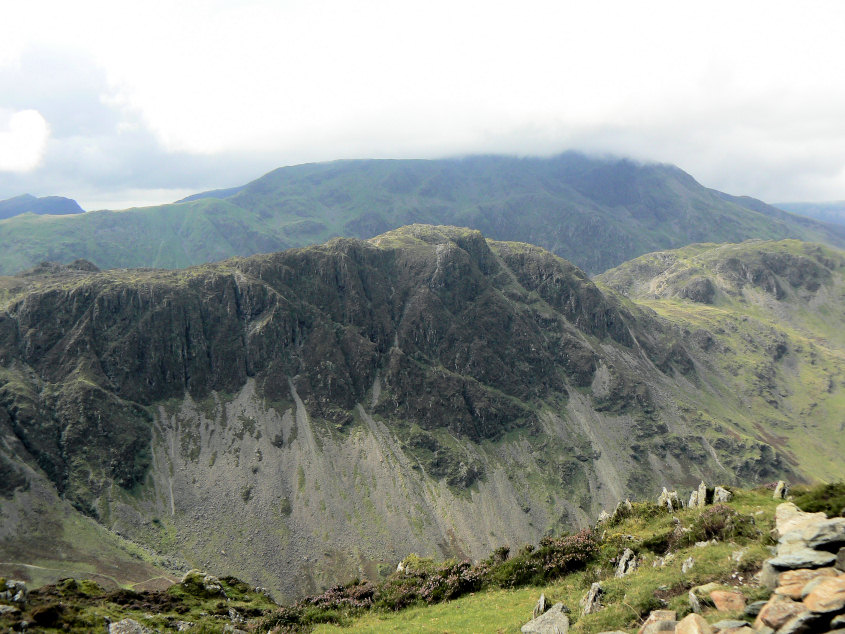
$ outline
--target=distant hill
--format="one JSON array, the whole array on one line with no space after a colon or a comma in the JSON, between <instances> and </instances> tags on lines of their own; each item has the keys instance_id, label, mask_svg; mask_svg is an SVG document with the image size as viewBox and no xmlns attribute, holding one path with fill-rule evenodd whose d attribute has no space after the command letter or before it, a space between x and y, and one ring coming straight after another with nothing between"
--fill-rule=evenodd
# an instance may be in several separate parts
<instances>
[{"instance_id":1,"label":"distant hill","mask_svg":"<svg viewBox=\"0 0 845 634\"><path fill-rule=\"evenodd\" d=\"M0 201L0 219L5 219L29 212L40 215L57 215L80 214L85 212L74 199L57 196L50 196L38 198L28 194L23 195Z\"/></svg>"},{"instance_id":2,"label":"distant hill","mask_svg":"<svg viewBox=\"0 0 845 634\"><path fill-rule=\"evenodd\" d=\"M688 174L670 165L642 164L623 159L598 159L571 152L550 158L523 158L487 156L437 160L361 160L311 164L280 168L240 188L205 192L172 204L117 212L91 212L69 220L24 216L0 223L0 242L8 246L0 255L0 274L27 269L46 259L63 262L84 258L103 268L136 267L176 268L223 259L235 255L248 255L319 243L337 236L368 238L412 222L472 227L495 239L526 242L543 247L595 274L644 253L699 242L739 242L750 238L771 239L797 238L845 248L845 227L793 215L750 198L733 197L701 186Z\"/></svg>"},{"instance_id":3,"label":"distant hill","mask_svg":"<svg viewBox=\"0 0 845 634\"><path fill-rule=\"evenodd\" d=\"M806 203L803 202L779 203L776 206L789 212L810 217L827 222L845 225L845 201Z\"/></svg>"},{"instance_id":4,"label":"distant hill","mask_svg":"<svg viewBox=\"0 0 845 634\"><path fill-rule=\"evenodd\" d=\"M191 195L176 201L176 203L181 203L194 201L209 198L215 198L219 199L231 197L245 188L243 186L212 190Z\"/></svg>"}]
</instances>

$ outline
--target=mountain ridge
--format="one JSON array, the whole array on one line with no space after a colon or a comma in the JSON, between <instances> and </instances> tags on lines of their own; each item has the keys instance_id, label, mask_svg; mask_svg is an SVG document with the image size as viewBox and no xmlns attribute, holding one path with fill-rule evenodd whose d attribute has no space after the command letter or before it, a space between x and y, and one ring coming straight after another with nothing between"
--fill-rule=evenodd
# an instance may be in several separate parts
<instances>
[{"instance_id":1,"label":"mountain ridge","mask_svg":"<svg viewBox=\"0 0 845 634\"><path fill-rule=\"evenodd\" d=\"M340 235L365 239L404 225L418 223L472 227L495 239L538 244L594 274L644 253L704 241L737 242L750 238L775 239L796 238L845 247L845 228L792 215L752 199L733 197L700 186L693 177L674 166L638 163L625 159L596 159L572 152L546 159L487 156L433 160L350 160L279 168L241 187L196 194L174 204L116 212L91 212L60 222L26 217L0 222L0 239L10 247L0 255L0 274L27 269L45 260L71 261L82 257L102 268L147 267L176 268L223 259L320 243Z\"/></svg>"},{"instance_id":2,"label":"mountain ridge","mask_svg":"<svg viewBox=\"0 0 845 634\"><path fill-rule=\"evenodd\" d=\"M38 215L68 215L85 213L75 200L59 196L36 197L29 194L22 195L0 201L0 220L11 218L28 212Z\"/></svg>"},{"instance_id":3,"label":"mountain ridge","mask_svg":"<svg viewBox=\"0 0 845 634\"><path fill-rule=\"evenodd\" d=\"M21 277L0 279L0 464L3 469L4 525L20 527L0 548L9 553L25 546L34 492L52 488L62 500L170 562L234 574L286 597L299 596L360 573L374 579L411 550L430 556L475 556L504 541L519 543L583 525L617 499L671 483L692 485L701 478L754 483L784 476L799 480L837 471L840 447L830 434L842 393L842 349L834 338L827 346L798 331L776 328L764 313L690 302L627 298L593 283L582 270L536 246L493 241L470 229L415 225L368 240L334 239L327 244L180 270L98 270L89 263L40 267ZM781 269L774 275L785 294L764 283L753 286L771 298L759 310L788 301L796 294L821 306L840 301L845 256L827 247L805 246L818 251L819 285L811 291ZM793 244L758 243L757 252L795 251ZM755 368L749 376L734 374L740 362ZM795 393L795 376L807 379L801 394ZM816 452L813 466L802 462L810 449ZM805 425L804 408L813 413L813 426Z\"/></svg>"}]
</instances>

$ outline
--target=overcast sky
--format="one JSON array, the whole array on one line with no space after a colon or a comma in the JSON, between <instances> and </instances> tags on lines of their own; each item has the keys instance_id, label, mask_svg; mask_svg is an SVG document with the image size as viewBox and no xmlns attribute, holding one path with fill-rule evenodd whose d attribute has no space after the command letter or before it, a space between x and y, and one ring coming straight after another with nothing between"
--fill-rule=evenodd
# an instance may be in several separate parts
<instances>
[{"instance_id":1,"label":"overcast sky","mask_svg":"<svg viewBox=\"0 0 845 634\"><path fill-rule=\"evenodd\" d=\"M845 2L714 1L508 2L322 0L290 1L46 1L4 2L0 24L0 199L24 193L73 196L88 210L165 202L205 189L240 185L282 165L342 158L429 158L476 153L547 155L575 149L677 164L707 186L768 201L845 200Z\"/></svg>"}]
</instances>

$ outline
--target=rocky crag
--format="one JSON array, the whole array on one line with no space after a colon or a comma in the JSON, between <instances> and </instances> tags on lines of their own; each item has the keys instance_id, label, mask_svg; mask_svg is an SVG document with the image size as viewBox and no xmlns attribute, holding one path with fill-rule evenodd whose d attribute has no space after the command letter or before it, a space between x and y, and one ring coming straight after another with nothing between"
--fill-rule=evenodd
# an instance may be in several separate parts
<instances>
[{"instance_id":1,"label":"rocky crag","mask_svg":"<svg viewBox=\"0 0 845 634\"><path fill-rule=\"evenodd\" d=\"M581 270L535 246L486 240L478 231L416 225L365 241L339 239L319 246L177 271L143 270L99 271L88 262L44 266L0 282L0 480L3 562L14 562L64 534L75 553L41 568L65 568L69 558L97 552L105 528L119 549L130 549L154 571L201 567L244 578L289 599L358 575L377 579L410 550L431 556L481 556L499 543L517 544L588 524L604 505L675 482L692 485L704 478L736 484L813 476L807 469L842 470L840 441L830 435L828 414L842 396L842 359L835 340L813 336L809 318L787 332L773 328L763 308L787 311L796 297L824 308L839 302L845 259L836 251L813 245L794 259L816 275L812 286L786 268L768 268L783 293L772 292L765 276L751 276L744 288L765 302L700 317L694 301L660 304L599 289ZM757 365L752 380L735 371L750 358ZM50 530L38 528L45 514L60 518ZM797 246L763 243L772 254ZM819 446L811 463L798 460Z\"/></svg>"}]
</instances>

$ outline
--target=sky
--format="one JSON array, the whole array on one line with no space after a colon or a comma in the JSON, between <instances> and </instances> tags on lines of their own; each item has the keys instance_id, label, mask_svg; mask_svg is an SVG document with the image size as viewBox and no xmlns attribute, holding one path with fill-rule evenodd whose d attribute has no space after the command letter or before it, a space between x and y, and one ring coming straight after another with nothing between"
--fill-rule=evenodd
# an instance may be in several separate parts
<instances>
[{"instance_id":1,"label":"sky","mask_svg":"<svg viewBox=\"0 0 845 634\"><path fill-rule=\"evenodd\" d=\"M283 165L348 158L430 158L483 153L545 156L573 150L675 164L709 187L770 202L845 200L845 1L716 1L486 1L254 0L4 2L0 24L0 199L22 194L69 196L89 210L164 203L203 190L241 185Z\"/></svg>"}]
</instances>

